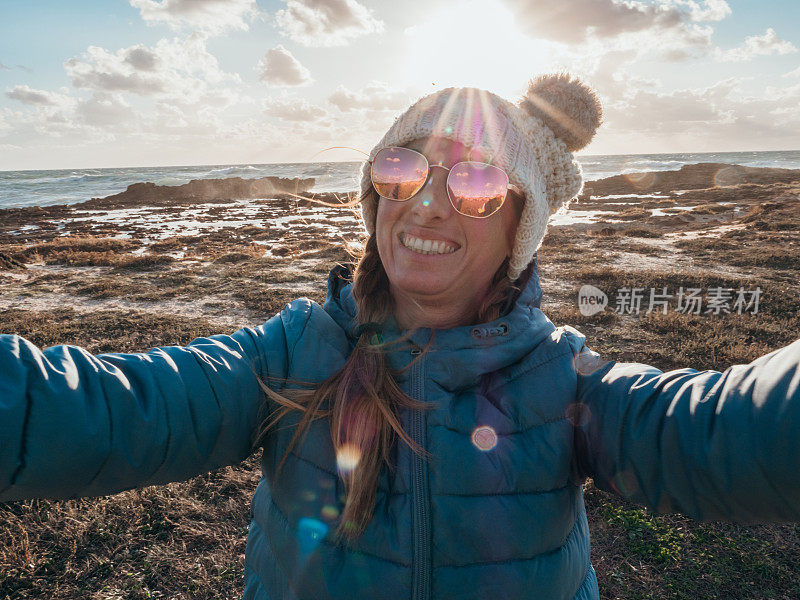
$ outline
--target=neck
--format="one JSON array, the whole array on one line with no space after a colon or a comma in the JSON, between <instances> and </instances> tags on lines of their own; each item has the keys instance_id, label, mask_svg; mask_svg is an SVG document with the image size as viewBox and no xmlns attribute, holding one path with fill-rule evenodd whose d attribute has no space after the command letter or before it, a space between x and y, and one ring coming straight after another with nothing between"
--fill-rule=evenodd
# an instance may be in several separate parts
<instances>
[{"instance_id":1,"label":"neck","mask_svg":"<svg viewBox=\"0 0 800 600\"><path fill-rule=\"evenodd\" d=\"M395 317L401 330L420 328L445 329L473 324L476 322L481 300L485 294L479 294L467 301L455 302L451 299L447 299L437 296L413 296L392 289L392 293L395 303Z\"/></svg>"}]
</instances>

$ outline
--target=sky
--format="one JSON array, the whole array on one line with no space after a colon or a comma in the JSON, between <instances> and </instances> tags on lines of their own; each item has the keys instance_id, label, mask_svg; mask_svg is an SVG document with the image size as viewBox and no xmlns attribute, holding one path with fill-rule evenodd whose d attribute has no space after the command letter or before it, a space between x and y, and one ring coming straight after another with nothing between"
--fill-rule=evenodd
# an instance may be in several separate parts
<instances>
[{"instance_id":1,"label":"sky","mask_svg":"<svg viewBox=\"0 0 800 600\"><path fill-rule=\"evenodd\" d=\"M0 0L0 170L120 167L358 160L375 145L396 116L421 96L451 86L479 87L518 102L532 76L567 70L596 89L604 108L603 124L583 155L800 149L800 3L795 0L458 0L103 0ZM356 150L322 150L343 145Z\"/></svg>"}]
</instances>

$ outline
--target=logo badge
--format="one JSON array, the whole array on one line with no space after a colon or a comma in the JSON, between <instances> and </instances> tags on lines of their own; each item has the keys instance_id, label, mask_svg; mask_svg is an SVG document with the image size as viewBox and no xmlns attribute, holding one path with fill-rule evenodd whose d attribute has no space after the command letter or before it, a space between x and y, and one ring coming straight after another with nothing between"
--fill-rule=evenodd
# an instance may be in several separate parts
<instances>
[{"instance_id":1,"label":"logo badge","mask_svg":"<svg viewBox=\"0 0 800 600\"><path fill-rule=\"evenodd\" d=\"M578 306L582 315L587 316L591 316L603 311L608 304L608 296L601 290L591 285L586 284L581 287L578 294Z\"/></svg>"}]
</instances>

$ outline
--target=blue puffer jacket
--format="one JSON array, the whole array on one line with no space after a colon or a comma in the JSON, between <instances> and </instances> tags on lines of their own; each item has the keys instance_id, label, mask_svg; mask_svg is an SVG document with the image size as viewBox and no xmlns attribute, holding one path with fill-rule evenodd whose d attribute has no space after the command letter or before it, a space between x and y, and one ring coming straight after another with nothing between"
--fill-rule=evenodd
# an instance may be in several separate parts
<instances>
[{"instance_id":1,"label":"blue puffer jacket","mask_svg":"<svg viewBox=\"0 0 800 600\"><path fill-rule=\"evenodd\" d=\"M682 369L665 373L644 364L606 362L584 347L584 336L569 326L556 328L538 308L541 289L535 276L508 315L489 324L434 332L421 329L388 356L394 368L403 370L430 341L430 348L398 376L404 391L432 406L428 411L402 413L403 427L433 455L426 461L398 443L394 457L395 469L381 472L375 514L361 538L349 548L332 542L344 498L327 422L316 421L303 443L291 453L279 476L274 475L292 434L292 427L275 428L264 442L263 476L253 499L245 565L246 599L532 599L598 599L598 587L589 557L589 534L580 483L589 475L601 489L614 491L661 511L676 510L698 519L800 520L800 452L800 341L723 373ZM247 458L264 396L256 376L278 389L288 381L321 381L340 368L351 351L355 304L339 270L333 270L325 308L300 298L260 327L195 340L187 346L154 349L145 354L90 354L77 347L57 346L41 351L19 336L0 335L0 501L38 497L63 498L104 495L136 487L181 480ZM401 334L391 322L383 336L390 340Z\"/></svg>"}]
</instances>

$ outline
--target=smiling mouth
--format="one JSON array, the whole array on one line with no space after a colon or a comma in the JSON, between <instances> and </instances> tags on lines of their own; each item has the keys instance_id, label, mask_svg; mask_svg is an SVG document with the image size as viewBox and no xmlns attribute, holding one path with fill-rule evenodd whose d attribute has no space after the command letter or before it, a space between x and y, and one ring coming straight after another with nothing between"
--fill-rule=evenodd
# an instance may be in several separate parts
<instances>
[{"instance_id":1,"label":"smiling mouth","mask_svg":"<svg viewBox=\"0 0 800 600\"><path fill-rule=\"evenodd\" d=\"M399 238L402 245L413 252L427 255L432 254L448 254L455 251L459 248L451 243L440 240L434 240L419 238L405 234L400 234Z\"/></svg>"}]
</instances>

